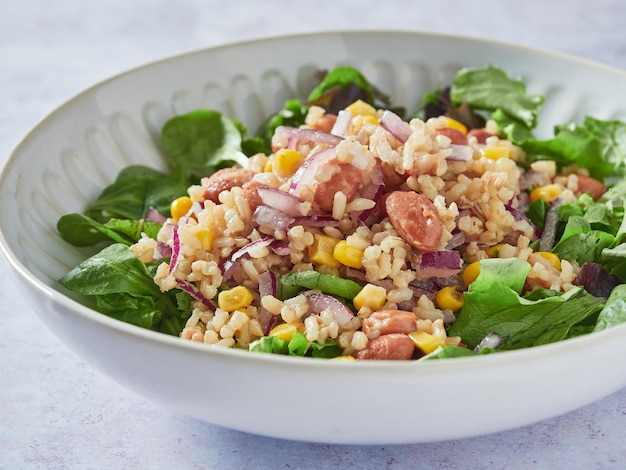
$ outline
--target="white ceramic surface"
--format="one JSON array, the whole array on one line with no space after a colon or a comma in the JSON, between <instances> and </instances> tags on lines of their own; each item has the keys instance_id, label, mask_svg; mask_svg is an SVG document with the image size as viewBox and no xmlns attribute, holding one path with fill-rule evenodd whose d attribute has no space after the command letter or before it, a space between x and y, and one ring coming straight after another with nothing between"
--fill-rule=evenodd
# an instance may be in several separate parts
<instances>
[{"instance_id":1,"label":"white ceramic surface","mask_svg":"<svg viewBox=\"0 0 626 470\"><path fill-rule=\"evenodd\" d=\"M274 356L211 348L144 330L110 319L76 302L55 281L87 254L64 243L55 232L56 220L64 213L80 211L126 164L139 163L160 167L162 162L156 136L161 125L171 116L200 107L217 108L255 128L265 116L277 110L288 96L304 97L313 84L312 71L341 64L354 65L396 102L415 108L423 92L448 83L458 67L495 64L527 80L529 92L546 94L546 105L542 108L540 132L547 136L553 124L579 119L587 113L600 118L626 118L626 72L563 55L475 39L425 34L380 31L318 34L269 39L197 51L137 68L91 87L50 114L19 143L3 168L0 180L0 247L38 315L60 339L96 367L129 388L175 410L218 425L274 437L332 443L384 444L424 442L474 436L521 426L573 410L625 386L626 325L552 345L482 357L425 363L349 363Z\"/></svg>"}]
</instances>

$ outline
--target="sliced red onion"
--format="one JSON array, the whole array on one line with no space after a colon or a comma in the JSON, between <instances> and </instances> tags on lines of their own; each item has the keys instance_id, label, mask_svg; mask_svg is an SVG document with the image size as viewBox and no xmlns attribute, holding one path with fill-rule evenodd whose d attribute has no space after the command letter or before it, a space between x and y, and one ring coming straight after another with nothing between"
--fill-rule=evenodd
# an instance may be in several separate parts
<instances>
[{"instance_id":1,"label":"sliced red onion","mask_svg":"<svg viewBox=\"0 0 626 470\"><path fill-rule=\"evenodd\" d=\"M516 221L524 220L530 224L533 228L535 237L537 238L541 237L541 233L528 217L524 213L517 209L511 206L510 202L509 204L504 204L507 211L511 213ZM541 250L544 251L550 251L549 250Z\"/></svg>"},{"instance_id":2,"label":"sliced red onion","mask_svg":"<svg viewBox=\"0 0 626 470\"><path fill-rule=\"evenodd\" d=\"M551 206L546 215L543 232L540 234L539 245L539 251L544 252L551 251L554 246L556 239L557 226L559 218L558 215L558 211L562 203L562 199L558 198L551 203Z\"/></svg>"},{"instance_id":3,"label":"sliced red onion","mask_svg":"<svg viewBox=\"0 0 626 470\"><path fill-rule=\"evenodd\" d=\"M465 233L459 230L459 231L454 232L452 233L452 237L448 242L446 245L446 249L448 250L452 250L461 246L465 243L466 240Z\"/></svg>"},{"instance_id":4,"label":"sliced red onion","mask_svg":"<svg viewBox=\"0 0 626 470\"><path fill-rule=\"evenodd\" d=\"M344 137L348 131L350 123L351 123L352 115L351 111L345 109L338 112L336 120L330 133L337 136Z\"/></svg>"},{"instance_id":5,"label":"sliced red onion","mask_svg":"<svg viewBox=\"0 0 626 470\"><path fill-rule=\"evenodd\" d=\"M199 201L194 201L191 208L192 209L192 213L197 217L204 208L204 203Z\"/></svg>"},{"instance_id":6,"label":"sliced red onion","mask_svg":"<svg viewBox=\"0 0 626 470\"><path fill-rule=\"evenodd\" d=\"M274 188L267 186L260 186L256 189L261 200L264 205L282 212L290 216L294 217L307 216L310 210L302 199L290 193Z\"/></svg>"},{"instance_id":7,"label":"sliced red onion","mask_svg":"<svg viewBox=\"0 0 626 470\"><path fill-rule=\"evenodd\" d=\"M410 125L393 112L389 110L384 110L380 119L380 125L389 132L396 138L403 143L407 141L412 132Z\"/></svg>"},{"instance_id":8,"label":"sliced red onion","mask_svg":"<svg viewBox=\"0 0 626 470\"><path fill-rule=\"evenodd\" d=\"M177 287L186 292L190 295L195 299L199 301L215 313L216 308L217 308L213 301L204 296L198 288L192 284L184 280L176 279Z\"/></svg>"},{"instance_id":9,"label":"sliced red onion","mask_svg":"<svg viewBox=\"0 0 626 470\"><path fill-rule=\"evenodd\" d=\"M334 147L330 147L307 157L303 164L300 166L292 178L289 189L289 193L299 196L303 188L313 184L315 181L315 176L322 170L324 165L336 157L336 151Z\"/></svg>"},{"instance_id":10,"label":"sliced red onion","mask_svg":"<svg viewBox=\"0 0 626 470\"><path fill-rule=\"evenodd\" d=\"M290 227L296 219L283 212L264 205L258 205L252 217L253 221L260 225L264 225L278 231L283 231Z\"/></svg>"},{"instance_id":11,"label":"sliced red onion","mask_svg":"<svg viewBox=\"0 0 626 470\"><path fill-rule=\"evenodd\" d=\"M157 240L157 245L154 251L154 258L156 259L160 259L171 258L172 256L172 251L173 251L171 247L165 243L158 241Z\"/></svg>"},{"instance_id":12,"label":"sliced red onion","mask_svg":"<svg viewBox=\"0 0 626 470\"><path fill-rule=\"evenodd\" d=\"M371 182L362 189L360 196L364 198L369 199L377 203L383 195L385 187L383 171L379 161L377 161L370 174ZM363 223L376 208L376 206L373 207L362 211L358 214L358 220Z\"/></svg>"},{"instance_id":13,"label":"sliced red onion","mask_svg":"<svg viewBox=\"0 0 626 470\"><path fill-rule=\"evenodd\" d=\"M487 348L494 349L498 347L501 343L502 339L498 333L493 332L486 335L474 349L473 351L478 354L484 349Z\"/></svg>"},{"instance_id":14,"label":"sliced red onion","mask_svg":"<svg viewBox=\"0 0 626 470\"><path fill-rule=\"evenodd\" d=\"M344 138L321 130L309 128L299 128L287 126L278 126L275 130L273 141L275 143L279 146L294 145L301 141L311 142L317 144L337 145Z\"/></svg>"},{"instance_id":15,"label":"sliced red onion","mask_svg":"<svg viewBox=\"0 0 626 470\"><path fill-rule=\"evenodd\" d=\"M156 223L162 223L166 222L167 218L163 215L156 209L154 207L150 207L146 213L145 220Z\"/></svg>"},{"instance_id":16,"label":"sliced red onion","mask_svg":"<svg viewBox=\"0 0 626 470\"><path fill-rule=\"evenodd\" d=\"M439 277L450 277L460 272L463 264L459 251L449 250L451 251L444 251L426 252L421 255L420 265L417 270L418 277L430 278Z\"/></svg>"},{"instance_id":17,"label":"sliced red onion","mask_svg":"<svg viewBox=\"0 0 626 470\"><path fill-rule=\"evenodd\" d=\"M268 270L260 274L258 279L259 281L259 293L260 299L268 295L277 297L277 280L275 275L272 271ZM261 301L261 305L259 309L259 315L258 320L263 330L264 335L268 335L271 329L276 322L276 316L263 307Z\"/></svg>"},{"instance_id":18,"label":"sliced red onion","mask_svg":"<svg viewBox=\"0 0 626 470\"><path fill-rule=\"evenodd\" d=\"M290 255L292 251L290 247L284 242L279 240L275 240L270 246L270 248L272 252L280 256L286 256Z\"/></svg>"},{"instance_id":19,"label":"sliced red onion","mask_svg":"<svg viewBox=\"0 0 626 470\"><path fill-rule=\"evenodd\" d=\"M306 297L309 308L312 312L319 313L326 309L330 309L332 312L339 326L343 326L353 318L354 316L353 312L344 304L332 296L313 291L303 293Z\"/></svg>"},{"instance_id":20,"label":"sliced red onion","mask_svg":"<svg viewBox=\"0 0 626 470\"><path fill-rule=\"evenodd\" d=\"M169 267L168 274L171 274L175 269L178 263L180 252L180 240L178 232L178 226L173 226L172 241L172 254Z\"/></svg>"},{"instance_id":21,"label":"sliced red onion","mask_svg":"<svg viewBox=\"0 0 626 470\"><path fill-rule=\"evenodd\" d=\"M251 251L258 247L268 246L274 242L274 239L269 237L265 237L249 243L232 253L230 257L222 261L221 268L224 281L230 279L240 259L245 256L248 256Z\"/></svg>"},{"instance_id":22,"label":"sliced red onion","mask_svg":"<svg viewBox=\"0 0 626 470\"><path fill-rule=\"evenodd\" d=\"M467 145L463 145L451 144L450 148L452 151L450 155L445 160L452 161L468 161L472 159L474 153L473 148Z\"/></svg>"}]
</instances>

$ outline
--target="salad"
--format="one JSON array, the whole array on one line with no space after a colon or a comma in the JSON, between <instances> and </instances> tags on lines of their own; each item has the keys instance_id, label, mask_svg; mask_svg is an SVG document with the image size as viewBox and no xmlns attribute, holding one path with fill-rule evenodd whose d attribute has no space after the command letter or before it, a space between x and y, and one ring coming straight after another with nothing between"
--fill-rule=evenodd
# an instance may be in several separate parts
<instances>
[{"instance_id":1,"label":"salad","mask_svg":"<svg viewBox=\"0 0 626 470\"><path fill-rule=\"evenodd\" d=\"M591 333L626 321L626 225L624 221L626 142L626 123L587 117L584 122L556 125L553 138L541 140L533 136L544 97L528 94L524 83L492 65L459 70L450 86L427 93L419 110L408 110L397 106L353 67L341 66L324 73L306 100L291 99L253 135L243 124L214 110L202 109L171 118L162 128L161 143L170 167L166 173L142 166L126 167L84 212L64 215L56 224L66 242L93 249L95 253L59 280L67 289L91 297L98 311L117 319L188 340L258 352L354 360L424 360L476 355L536 346Z\"/></svg>"}]
</instances>

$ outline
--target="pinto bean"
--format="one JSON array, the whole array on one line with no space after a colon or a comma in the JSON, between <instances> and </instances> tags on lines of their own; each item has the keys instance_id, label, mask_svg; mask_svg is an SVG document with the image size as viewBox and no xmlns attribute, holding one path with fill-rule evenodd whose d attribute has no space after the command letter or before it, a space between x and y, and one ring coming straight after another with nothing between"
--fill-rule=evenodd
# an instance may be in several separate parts
<instances>
[{"instance_id":1,"label":"pinto bean","mask_svg":"<svg viewBox=\"0 0 626 470\"><path fill-rule=\"evenodd\" d=\"M578 191L581 193L589 193L594 200L598 200L606 191L605 185L599 181L591 177L583 175L578 175Z\"/></svg>"},{"instance_id":2,"label":"pinto bean","mask_svg":"<svg viewBox=\"0 0 626 470\"><path fill-rule=\"evenodd\" d=\"M408 360L412 358L415 346L411 338L405 334L394 333L380 336L369 341L366 348L355 353L354 357L358 360Z\"/></svg>"},{"instance_id":3,"label":"pinto bean","mask_svg":"<svg viewBox=\"0 0 626 470\"><path fill-rule=\"evenodd\" d=\"M472 130L468 131L467 137L472 137L472 136L476 138L478 143L480 144L484 144L485 143L487 138L491 137L493 134L490 133L484 129L470 129Z\"/></svg>"},{"instance_id":4,"label":"pinto bean","mask_svg":"<svg viewBox=\"0 0 626 470\"><path fill-rule=\"evenodd\" d=\"M350 164L340 163L338 168L328 181L318 183L314 197L314 201L323 211L331 212L333 208L334 196L339 191L343 192L349 201L355 195L363 177L361 170Z\"/></svg>"},{"instance_id":5,"label":"pinto bean","mask_svg":"<svg viewBox=\"0 0 626 470\"><path fill-rule=\"evenodd\" d=\"M381 310L372 313L369 317L364 320L362 326L362 331L370 338L375 338L384 335L398 333L407 334L416 330L417 326L417 316L412 312L400 310Z\"/></svg>"},{"instance_id":6,"label":"pinto bean","mask_svg":"<svg viewBox=\"0 0 626 470\"><path fill-rule=\"evenodd\" d=\"M327 132L331 131L337 119L337 116L333 114L324 114L317 119L312 125L313 128L323 131Z\"/></svg>"},{"instance_id":7,"label":"pinto bean","mask_svg":"<svg viewBox=\"0 0 626 470\"><path fill-rule=\"evenodd\" d=\"M429 252L437 249L443 233L443 224L433 203L423 195L410 191L394 191L385 199L385 208L388 216L393 226L403 240L419 250Z\"/></svg>"},{"instance_id":8,"label":"pinto bean","mask_svg":"<svg viewBox=\"0 0 626 470\"><path fill-rule=\"evenodd\" d=\"M437 134L443 135L450 138L452 144L461 145L467 145L467 139L466 135L462 132L456 129L445 127L447 128L442 128L436 130Z\"/></svg>"},{"instance_id":9,"label":"pinto bean","mask_svg":"<svg viewBox=\"0 0 626 470\"><path fill-rule=\"evenodd\" d=\"M251 180L255 173L249 170L241 168L225 168L217 171L207 178L203 178L201 183L204 190L204 198L217 203L219 202L218 196L223 191L232 189L234 187L242 187L247 182Z\"/></svg>"},{"instance_id":10,"label":"pinto bean","mask_svg":"<svg viewBox=\"0 0 626 470\"><path fill-rule=\"evenodd\" d=\"M261 182L253 179L246 182L242 185L243 193L244 198L246 199L249 205L252 212L254 212L257 207L262 202L257 190L258 186L263 186L265 185Z\"/></svg>"}]
</instances>

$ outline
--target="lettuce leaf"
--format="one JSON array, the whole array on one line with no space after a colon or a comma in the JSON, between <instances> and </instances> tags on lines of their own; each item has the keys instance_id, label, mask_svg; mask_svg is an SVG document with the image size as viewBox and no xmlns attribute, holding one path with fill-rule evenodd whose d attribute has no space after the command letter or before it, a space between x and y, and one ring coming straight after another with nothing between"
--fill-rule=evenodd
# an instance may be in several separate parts
<instances>
[{"instance_id":1,"label":"lettuce leaf","mask_svg":"<svg viewBox=\"0 0 626 470\"><path fill-rule=\"evenodd\" d=\"M449 336L461 336L463 342L471 349L475 348L488 333L497 333L503 338L498 350L511 350L540 345L562 340L567 338L571 328L593 315L598 313L604 303L604 299L593 297L581 288L575 288L562 295L553 295L549 292L542 298L531 300L520 296L530 265L521 259L489 259L480 261L480 274L464 295L464 304L455 321L448 329Z\"/></svg>"}]
</instances>

